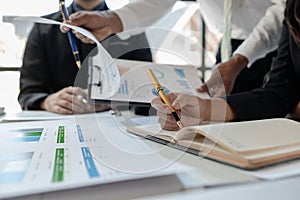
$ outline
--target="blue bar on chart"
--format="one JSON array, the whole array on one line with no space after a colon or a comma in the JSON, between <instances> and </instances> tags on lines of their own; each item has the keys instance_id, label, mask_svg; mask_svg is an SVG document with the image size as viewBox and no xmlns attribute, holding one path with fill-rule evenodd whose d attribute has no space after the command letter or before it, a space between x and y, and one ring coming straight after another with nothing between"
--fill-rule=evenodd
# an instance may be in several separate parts
<instances>
[{"instance_id":1,"label":"blue bar on chart","mask_svg":"<svg viewBox=\"0 0 300 200\"><path fill-rule=\"evenodd\" d=\"M99 177L99 174L95 166L95 164L93 160L92 156L88 147L83 147L81 148L84 161L85 165L89 175L91 178L95 177Z\"/></svg>"},{"instance_id":2,"label":"blue bar on chart","mask_svg":"<svg viewBox=\"0 0 300 200\"><path fill-rule=\"evenodd\" d=\"M82 132L80 125L75 126L77 127L77 131L78 137L80 142L84 142L84 140Z\"/></svg>"},{"instance_id":3,"label":"blue bar on chart","mask_svg":"<svg viewBox=\"0 0 300 200\"><path fill-rule=\"evenodd\" d=\"M188 81L184 80L177 80L177 81L179 84L180 85L184 87L186 88L184 89L191 89L190 85L189 85Z\"/></svg>"},{"instance_id":4,"label":"blue bar on chart","mask_svg":"<svg viewBox=\"0 0 300 200\"><path fill-rule=\"evenodd\" d=\"M26 174L32 159L34 153L32 152L24 152L26 153L10 154L0 155L0 164L1 168L0 175L0 185L3 184L22 182L22 181Z\"/></svg>"},{"instance_id":5,"label":"blue bar on chart","mask_svg":"<svg viewBox=\"0 0 300 200\"><path fill-rule=\"evenodd\" d=\"M178 75L180 76L178 77L185 78L186 77L184 73L184 70L182 69L176 68L174 69L177 74Z\"/></svg>"},{"instance_id":6,"label":"blue bar on chart","mask_svg":"<svg viewBox=\"0 0 300 200\"><path fill-rule=\"evenodd\" d=\"M41 136L43 131L43 128L34 128L32 129L20 129L11 131L11 132L16 133L16 137L12 138L9 139L10 142L39 142Z\"/></svg>"},{"instance_id":7,"label":"blue bar on chart","mask_svg":"<svg viewBox=\"0 0 300 200\"><path fill-rule=\"evenodd\" d=\"M129 93L128 87L128 83L127 80L124 80L123 83L122 82L119 88L118 93L121 94L128 95Z\"/></svg>"}]
</instances>

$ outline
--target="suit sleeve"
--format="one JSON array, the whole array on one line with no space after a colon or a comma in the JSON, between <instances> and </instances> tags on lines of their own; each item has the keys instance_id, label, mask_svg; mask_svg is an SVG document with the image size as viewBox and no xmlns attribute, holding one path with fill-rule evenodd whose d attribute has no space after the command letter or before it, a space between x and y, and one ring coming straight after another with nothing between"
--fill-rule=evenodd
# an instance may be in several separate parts
<instances>
[{"instance_id":1,"label":"suit sleeve","mask_svg":"<svg viewBox=\"0 0 300 200\"><path fill-rule=\"evenodd\" d=\"M42 25L36 24L33 28L28 38L23 58L23 62L20 73L20 92L18 98L18 100L22 108L28 110L37 110L41 109L40 104L44 98L46 98L51 91L50 90L51 81L48 66L46 45L45 40L42 36L41 31Z\"/></svg>"},{"instance_id":2,"label":"suit sleeve","mask_svg":"<svg viewBox=\"0 0 300 200\"><path fill-rule=\"evenodd\" d=\"M293 41L290 37L289 31L287 25L284 23L282 30L280 42L279 43L278 54L272 64L271 71L266 75L263 87L249 92L235 94L227 96L226 100L231 107L237 114L240 120L249 120L279 117L285 117L296 105L300 97L300 84L299 77L297 77L296 71L292 62L291 49L291 44Z\"/></svg>"}]
</instances>

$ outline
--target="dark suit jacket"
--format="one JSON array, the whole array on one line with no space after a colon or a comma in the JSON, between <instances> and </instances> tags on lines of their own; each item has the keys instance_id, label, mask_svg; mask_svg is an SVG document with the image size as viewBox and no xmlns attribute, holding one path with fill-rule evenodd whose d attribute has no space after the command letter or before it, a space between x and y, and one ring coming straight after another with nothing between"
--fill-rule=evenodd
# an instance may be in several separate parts
<instances>
[{"instance_id":1,"label":"dark suit jacket","mask_svg":"<svg viewBox=\"0 0 300 200\"><path fill-rule=\"evenodd\" d=\"M290 34L286 23L284 21L281 37L279 44L277 57L273 61L270 72L265 77L265 81L263 87L249 92L241 93L227 96L227 102L237 114L240 120L248 120L279 117L284 117L293 110L300 99L300 46L297 45Z\"/></svg>"},{"instance_id":2,"label":"dark suit jacket","mask_svg":"<svg viewBox=\"0 0 300 200\"><path fill-rule=\"evenodd\" d=\"M18 99L22 109L40 109L40 102L50 94L54 93L68 86L73 86L78 72L70 46L67 34L61 33L57 25L36 24L29 35L23 59L23 64L21 68L20 85L20 93ZM109 38L102 42L103 45L114 58L147 61L152 61L152 57L147 40L144 33L132 37L127 40L121 40L115 36ZM77 44L82 62L95 46L90 44L84 44L77 40ZM59 11L44 17L62 22L62 17ZM80 70L80 76L87 78L87 69L84 64ZM78 85L86 89L86 78ZM73 13L73 7L69 8L69 13Z\"/></svg>"}]
</instances>

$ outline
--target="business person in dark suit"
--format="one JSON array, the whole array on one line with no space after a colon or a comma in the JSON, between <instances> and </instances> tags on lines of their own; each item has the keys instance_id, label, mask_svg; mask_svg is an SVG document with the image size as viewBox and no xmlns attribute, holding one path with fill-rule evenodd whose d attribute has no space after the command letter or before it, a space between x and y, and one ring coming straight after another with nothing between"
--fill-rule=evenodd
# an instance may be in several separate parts
<instances>
[{"instance_id":1,"label":"business person in dark suit","mask_svg":"<svg viewBox=\"0 0 300 200\"><path fill-rule=\"evenodd\" d=\"M38 110L42 109L48 111L62 114L83 113L94 111L94 107L98 111L104 110L109 107L102 105L91 106L77 97L86 97L86 92L83 90L86 86L86 80L83 80L79 87L74 87L74 82L79 70L75 62L68 39L67 34L61 33L59 26L55 25L35 24L28 38L23 59L23 64L21 68L20 83L20 92L18 100L23 110ZM115 58L146 61L152 61L152 57L146 37L144 33L140 33L125 40L121 40L118 36L109 37L102 42L103 45L111 55ZM104 0L75 0L68 9L69 13L71 14L81 10L95 10L100 11L108 9ZM76 38L76 43L79 50L80 57L82 62L95 47L95 44L85 44ZM57 12L44 17L58 21L64 21L60 12ZM87 68L83 65L79 72L82 77L87 77Z\"/></svg>"},{"instance_id":2,"label":"business person in dark suit","mask_svg":"<svg viewBox=\"0 0 300 200\"><path fill-rule=\"evenodd\" d=\"M271 70L266 76L265 82L262 87L248 92L234 94L227 96L226 100L221 98L207 99L202 99L195 96L180 94L170 94L169 97L172 102L174 107L180 114L182 123L184 126L200 124L203 121L221 121L244 120L264 119L265 118L284 117L291 111L295 117L299 117L299 105L297 105L300 99L300 10L300 1L296 0L288 0L285 15L285 19L282 30L279 44L278 53L272 65ZM151 105L157 109L160 125L165 129L174 130L179 129L171 114L171 110L166 105L162 103L160 99L154 99Z\"/></svg>"}]
</instances>

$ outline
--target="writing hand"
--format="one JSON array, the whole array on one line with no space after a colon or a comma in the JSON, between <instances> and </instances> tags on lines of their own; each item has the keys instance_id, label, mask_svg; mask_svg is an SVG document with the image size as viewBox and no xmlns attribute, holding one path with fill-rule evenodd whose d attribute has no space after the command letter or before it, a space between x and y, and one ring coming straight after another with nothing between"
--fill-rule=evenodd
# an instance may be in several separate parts
<instances>
[{"instance_id":1,"label":"writing hand","mask_svg":"<svg viewBox=\"0 0 300 200\"><path fill-rule=\"evenodd\" d=\"M177 93L172 93L167 95L167 96L180 117L183 126L198 125L202 122L205 116L208 109L208 102L196 96ZM160 98L154 98L151 103L153 107L157 110L158 121L163 129L170 130L178 130L178 126L174 118L171 114L172 110L168 106L162 102Z\"/></svg>"}]
</instances>

